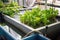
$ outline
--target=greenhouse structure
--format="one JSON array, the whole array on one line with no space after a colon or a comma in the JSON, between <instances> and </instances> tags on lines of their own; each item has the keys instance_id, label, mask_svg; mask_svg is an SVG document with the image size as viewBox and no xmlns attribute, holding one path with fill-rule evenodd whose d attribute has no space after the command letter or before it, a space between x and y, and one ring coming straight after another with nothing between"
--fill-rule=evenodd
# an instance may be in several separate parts
<instances>
[{"instance_id":1,"label":"greenhouse structure","mask_svg":"<svg viewBox=\"0 0 60 40\"><path fill-rule=\"evenodd\" d=\"M0 40L60 40L60 0L0 0Z\"/></svg>"}]
</instances>

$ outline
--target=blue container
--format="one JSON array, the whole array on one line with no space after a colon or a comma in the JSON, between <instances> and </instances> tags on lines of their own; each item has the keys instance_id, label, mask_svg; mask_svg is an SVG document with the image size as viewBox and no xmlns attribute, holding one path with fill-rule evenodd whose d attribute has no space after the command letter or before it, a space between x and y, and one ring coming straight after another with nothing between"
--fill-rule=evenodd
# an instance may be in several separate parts
<instances>
[{"instance_id":1,"label":"blue container","mask_svg":"<svg viewBox=\"0 0 60 40\"><path fill-rule=\"evenodd\" d=\"M3 27L0 27L0 37L2 35L8 40L17 40L12 36L10 36L12 35L5 30L4 29Z\"/></svg>"},{"instance_id":2,"label":"blue container","mask_svg":"<svg viewBox=\"0 0 60 40\"><path fill-rule=\"evenodd\" d=\"M49 39L44 36L40 34L34 34L32 35L31 35L25 38L22 39L24 40L51 40Z\"/></svg>"}]
</instances>

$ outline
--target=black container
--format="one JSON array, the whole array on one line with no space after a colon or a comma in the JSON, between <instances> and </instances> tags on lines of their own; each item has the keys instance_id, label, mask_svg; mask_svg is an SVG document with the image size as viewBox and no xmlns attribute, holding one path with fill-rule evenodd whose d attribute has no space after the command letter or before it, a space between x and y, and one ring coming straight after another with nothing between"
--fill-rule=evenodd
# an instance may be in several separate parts
<instances>
[{"instance_id":1,"label":"black container","mask_svg":"<svg viewBox=\"0 0 60 40\"><path fill-rule=\"evenodd\" d=\"M2 12L0 12L0 23L4 23L4 20Z\"/></svg>"},{"instance_id":2,"label":"black container","mask_svg":"<svg viewBox=\"0 0 60 40\"><path fill-rule=\"evenodd\" d=\"M60 40L60 22L56 22L58 23L55 23L51 25L49 25L47 30L46 32L46 28L43 28L39 31L42 32L42 34L51 39L52 40L58 40L56 39ZM46 34L47 35L45 35L45 34Z\"/></svg>"}]
</instances>

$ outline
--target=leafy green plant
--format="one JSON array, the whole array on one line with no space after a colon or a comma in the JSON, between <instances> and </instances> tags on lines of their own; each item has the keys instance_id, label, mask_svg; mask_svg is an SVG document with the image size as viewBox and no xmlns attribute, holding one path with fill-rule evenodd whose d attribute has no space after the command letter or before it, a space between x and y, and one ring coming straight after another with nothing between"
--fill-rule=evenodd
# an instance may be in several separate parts
<instances>
[{"instance_id":1,"label":"leafy green plant","mask_svg":"<svg viewBox=\"0 0 60 40\"><path fill-rule=\"evenodd\" d=\"M47 25L54 22L51 21L53 20L55 23L55 19L58 14L58 10L56 10L52 8L46 10L42 10L39 8L33 8L32 10L28 10L23 14L20 15L20 20L21 22L26 24L34 28L36 28L40 26Z\"/></svg>"},{"instance_id":2,"label":"leafy green plant","mask_svg":"<svg viewBox=\"0 0 60 40\"><path fill-rule=\"evenodd\" d=\"M3 14L13 17L15 13L21 12L19 11L20 7L19 5L18 7L18 3L14 2L10 2L12 3L6 5L1 8L0 9L1 12L3 12Z\"/></svg>"},{"instance_id":3,"label":"leafy green plant","mask_svg":"<svg viewBox=\"0 0 60 40\"><path fill-rule=\"evenodd\" d=\"M55 19L58 14L58 10L56 10L52 8L46 10L42 10L42 14L43 12L42 17L42 21L44 24L45 25L52 23L52 20L56 20Z\"/></svg>"},{"instance_id":4,"label":"leafy green plant","mask_svg":"<svg viewBox=\"0 0 60 40\"><path fill-rule=\"evenodd\" d=\"M18 6L17 2L11 2L11 3L6 6L13 7Z\"/></svg>"},{"instance_id":5,"label":"leafy green plant","mask_svg":"<svg viewBox=\"0 0 60 40\"><path fill-rule=\"evenodd\" d=\"M35 8L30 11L29 10L24 13L24 15L21 15L20 18L22 22L28 25L32 26L36 26L38 23L39 21L40 23L40 17L36 17L38 16L37 13L41 10L39 8ZM37 10L37 11L36 12L36 10Z\"/></svg>"},{"instance_id":6,"label":"leafy green plant","mask_svg":"<svg viewBox=\"0 0 60 40\"><path fill-rule=\"evenodd\" d=\"M0 7L1 9L4 5L2 1L0 0Z\"/></svg>"}]
</instances>

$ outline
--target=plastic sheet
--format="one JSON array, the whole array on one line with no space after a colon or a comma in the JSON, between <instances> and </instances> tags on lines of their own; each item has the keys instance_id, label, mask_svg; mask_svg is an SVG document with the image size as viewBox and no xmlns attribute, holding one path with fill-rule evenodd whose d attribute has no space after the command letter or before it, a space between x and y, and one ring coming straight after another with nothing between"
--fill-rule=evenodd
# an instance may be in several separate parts
<instances>
[{"instance_id":1,"label":"plastic sheet","mask_svg":"<svg viewBox=\"0 0 60 40\"><path fill-rule=\"evenodd\" d=\"M3 29L5 28L0 27L0 35L2 38L3 36L5 40L16 40L12 35L5 30Z\"/></svg>"}]
</instances>

